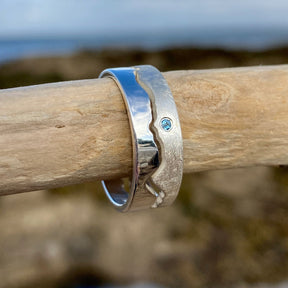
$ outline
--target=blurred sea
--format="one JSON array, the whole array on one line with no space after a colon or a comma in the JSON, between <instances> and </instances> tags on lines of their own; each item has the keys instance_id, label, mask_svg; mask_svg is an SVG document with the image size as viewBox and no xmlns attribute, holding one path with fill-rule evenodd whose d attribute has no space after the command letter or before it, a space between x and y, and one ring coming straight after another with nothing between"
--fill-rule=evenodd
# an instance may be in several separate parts
<instances>
[{"instance_id":1,"label":"blurred sea","mask_svg":"<svg viewBox=\"0 0 288 288\"><path fill-rule=\"evenodd\" d=\"M230 29L214 30L208 29L185 31L170 31L133 34L97 35L85 35L69 37L53 37L17 38L12 38L0 39L0 62L4 62L24 57L65 54L81 50L90 50L110 48L139 48L145 50L157 50L165 48L194 46L199 47L208 47L230 49L261 50L277 46L283 46L288 44L288 31L283 29L268 29L256 30L248 29Z\"/></svg>"}]
</instances>

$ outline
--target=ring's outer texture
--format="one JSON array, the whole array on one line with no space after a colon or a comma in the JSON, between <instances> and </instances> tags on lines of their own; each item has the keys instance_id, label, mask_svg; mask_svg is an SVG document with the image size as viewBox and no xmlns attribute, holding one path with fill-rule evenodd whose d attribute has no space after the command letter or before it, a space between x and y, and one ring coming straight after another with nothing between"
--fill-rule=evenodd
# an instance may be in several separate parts
<instances>
[{"instance_id":1,"label":"ring's outer texture","mask_svg":"<svg viewBox=\"0 0 288 288\"><path fill-rule=\"evenodd\" d=\"M162 75L155 67L148 65L144 65L126 68L119 68L107 69L102 72L99 77L109 77L113 79L120 89L125 103L129 119L132 136L133 154L133 172L129 194L125 189L122 180L116 180L102 181L103 187L109 199L116 208L122 212L131 211L170 205L176 198L181 184L183 171L183 148L180 124L175 103L171 92L165 80Z\"/></svg>"}]
</instances>

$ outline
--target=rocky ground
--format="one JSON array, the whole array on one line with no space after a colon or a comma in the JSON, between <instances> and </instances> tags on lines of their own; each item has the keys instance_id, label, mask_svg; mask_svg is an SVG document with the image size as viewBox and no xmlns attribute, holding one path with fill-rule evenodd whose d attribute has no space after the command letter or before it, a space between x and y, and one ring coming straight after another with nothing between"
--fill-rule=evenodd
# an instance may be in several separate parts
<instances>
[{"instance_id":1,"label":"rocky ground","mask_svg":"<svg viewBox=\"0 0 288 288\"><path fill-rule=\"evenodd\" d=\"M180 194L174 206L157 211L128 214L119 214L109 205L98 182L45 191L40 191L4 197L0 198L0 287L10 288L17 287L101 287L106 284L133 287L131 283L155 283L164 287L190 288L211 287L286 287L287 283L279 286L273 283L284 282L288 277L288 168L255 167L245 169L214 171L185 176ZM99 72L108 67L125 66L139 64L151 64L156 66L162 71L181 69L197 69L254 65L281 64L288 62L288 48L281 48L268 51L255 52L194 49L174 49L156 52L132 51L121 50L85 51L69 56L25 59L0 65L0 88L5 88L66 80L98 77Z\"/></svg>"}]
</instances>

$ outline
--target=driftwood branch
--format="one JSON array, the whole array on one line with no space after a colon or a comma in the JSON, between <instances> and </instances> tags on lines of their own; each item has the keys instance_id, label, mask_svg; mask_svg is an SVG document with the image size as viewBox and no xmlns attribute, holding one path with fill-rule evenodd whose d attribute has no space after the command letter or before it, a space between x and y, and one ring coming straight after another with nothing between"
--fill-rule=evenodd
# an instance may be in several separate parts
<instances>
[{"instance_id":1,"label":"driftwood branch","mask_svg":"<svg viewBox=\"0 0 288 288\"><path fill-rule=\"evenodd\" d=\"M132 163L131 139L127 115L119 89L111 79L92 79L0 90L0 195L57 187L98 179L116 178L129 175ZM163 73L172 91L176 102L181 123L184 143L184 172L189 173L198 171L259 165L288 165L288 65L277 66L255 67L192 71L178 71Z\"/></svg>"}]
</instances>

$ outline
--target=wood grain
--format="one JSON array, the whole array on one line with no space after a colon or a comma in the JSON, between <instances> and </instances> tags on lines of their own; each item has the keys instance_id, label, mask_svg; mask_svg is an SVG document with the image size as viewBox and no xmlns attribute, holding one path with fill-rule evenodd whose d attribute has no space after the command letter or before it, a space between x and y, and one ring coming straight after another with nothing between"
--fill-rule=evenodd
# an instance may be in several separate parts
<instances>
[{"instance_id":1,"label":"wood grain","mask_svg":"<svg viewBox=\"0 0 288 288\"><path fill-rule=\"evenodd\" d=\"M116 178L128 175L131 171L132 159L131 139L128 120L124 104L119 89L111 79L92 79L0 90L0 195L57 187L100 179ZM288 65L272 66L190 71L176 71L163 73L172 91L176 102L181 123L184 143L184 173L209 170L260 165L284 165L288 163Z\"/></svg>"}]
</instances>

